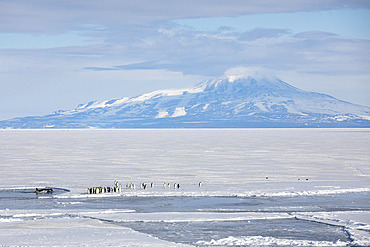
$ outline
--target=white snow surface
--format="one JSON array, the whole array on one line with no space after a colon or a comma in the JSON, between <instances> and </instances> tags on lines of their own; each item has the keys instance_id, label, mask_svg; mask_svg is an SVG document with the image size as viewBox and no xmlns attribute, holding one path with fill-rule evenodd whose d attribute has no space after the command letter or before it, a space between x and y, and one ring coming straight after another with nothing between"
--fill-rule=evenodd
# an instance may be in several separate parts
<instances>
[{"instance_id":1,"label":"white snow surface","mask_svg":"<svg viewBox=\"0 0 370 247\"><path fill-rule=\"evenodd\" d=\"M53 196L60 199L97 197L192 196L309 196L364 192L370 191L369 175L370 171L370 129L154 129L129 129L123 130L0 130L0 189L23 189L47 186L68 188L70 192ZM67 210L24 210L2 209L0 213L0 245L57 246L187 246L161 240L125 227L109 224L95 218L120 222L140 221L147 222L179 222L240 220L297 218L336 225L344 227L354 240L351 244L363 246L370 245L370 215L368 211L274 213L270 212L235 212L231 211L209 212L205 211L189 212L140 213L129 210L95 210L91 209ZM257 236L230 237L205 242L200 241L198 245L248 245L255 246L278 245L305 246L346 246L347 242L303 241ZM86 188L105 184L110 185L114 180L138 184L142 182L154 182L155 186L152 190L125 190L120 194L87 195ZM164 189L162 185L168 182L181 184L180 189ZM197 186L202 181L202 187Z\"/></svg>"},{"instance_id":2,"label":"white snow surface","mask_svg":"<svg viewBox=\"0 0 370 247\"><path fill-rule=\"evenodd\" d=\"M185 107L176 107L175 111L174 112L171 117L176 117L185 116L186 114Z\"/></svg>"},{"instance_id":3,"label":"white snow surface","mask_svg":"<svg viewBox=\"0 0 370 247\"><path fill-rule=\"evenodd\" d=\"M251 246L347 246L346 242L337 241L335 243L327 241L320 241L298 240L283 239L271 237L255 236L250 236L242 238L236 238L231 236L227 238L215 240L207 241L199 241L196 243L200 245L231 246L238 246L242 245Z\"/></svg>"},{"instance_id":4,"label":"white snow surface","mask_svg":"<svg viewBox=\"0 0 370 247\"><path fill-rule=\"evenodd\" d=\"M3 246L91 246L174 246L174 243L161 240L135 231L131 229L110 224L104 223L98 220L82 218L72 218L66 217L55 219L48 218L21 222L0 223L0 241ZM176 246L186 246L188 245L176 244Z\"/></svg>"},{"instance_id":5,"label":"white snow surface","mask_svg":"<svg viewBox=\"0 0 370 247\"><path fill-rule=\"evenodd\" d=\"M154 118L163 118L169 116L168 112L166 111L162 111L158 112L157 116Z\"/></svg>"}]
</instances>

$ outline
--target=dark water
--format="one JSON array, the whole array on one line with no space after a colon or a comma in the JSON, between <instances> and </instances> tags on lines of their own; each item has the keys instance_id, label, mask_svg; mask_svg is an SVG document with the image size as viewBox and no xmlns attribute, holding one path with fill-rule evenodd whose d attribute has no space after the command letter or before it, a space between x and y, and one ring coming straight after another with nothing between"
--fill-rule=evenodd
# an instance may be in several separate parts
<instances>
[{"instance_id":1,"label":"dark water","mask_svg":"<svg viewBox=\"0 0 370 247\"><path fill-rule=\"evenodd\" d=\"M315 222L293 219L276 219L274 220L260 220L238 221L224 221L202 222L175 222L171 223L161 222L150 222L120 223L120 225L132 228L137 231L149 234L168 241L196 245L200 241L209 241L213 239L223 239L230 236L237 237L252 236L273 237L283 239L297 240L328 241L334 242L339 241L349 241L349 237L342 227L328 225Z\"/></svg>"},{"instance_id":2,"label":"dark water","mask_svg":"<svg viewBox=\"0 0 370 247\"><path fill-rule=\"evenodd\" d=\"M167 212L220 212L224 213L231 212L283 212L287 213L302 212L317 212L370 210L369 193L353 193L319 196L269 197L139 197L133 196L73 198L54 198L53 195L66 193L65 189L55 188L54 194L36 195L32 189L16 190L0 190L0 209L19 209L24 210L43 209L47 210L52 209L79 209L83 210L90 209L104 210L109 209L129 209L144 213ZM173 242L196 245L200 241L209 241L213 239L222 239L231 236L235 237L256 236L298 240L327 241L334 242L339 240L345 242L351 242L348 234L342 227L293 218L286 219L244 220L236 221L162 222L110 222L110 223L128 227L140 232Z\"/></svg>"},{"instance_id":3,"label":"dark water","mask_svg":"<svg viewBox=\"0 0 370 247\"><path fill-rule=\"evenodd\" d=\"M328 195L312 196L296 196L256 197L185 197L179 196L159 197L155 196L151 197L128 196L106 197L56 198L52 196L66 193L68 190L61 188L54 188L54 194L38 194L34 193L34 189L12 190L0 190L0 209L53 209L57 208L78 209L129 209L144 213L159 212L187 212L200 211L215 212L227 210L234 212L276 212L335 211L370 210L370 192L356 193L349 193Z\"/></svg>"}]
</instances>

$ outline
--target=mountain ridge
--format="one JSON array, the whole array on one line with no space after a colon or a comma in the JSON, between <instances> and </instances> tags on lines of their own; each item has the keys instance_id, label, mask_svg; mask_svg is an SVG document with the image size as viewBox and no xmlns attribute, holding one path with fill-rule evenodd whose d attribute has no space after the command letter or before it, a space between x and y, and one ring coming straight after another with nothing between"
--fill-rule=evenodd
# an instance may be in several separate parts
<instances>
[{"instance_id":1,"label":"mountain ridge","mask_svg":"<svg viewBox=\"0 0 370 247\"><path fill-rule=\"evenodd\" d=\"M217 79L205 81L187 89L178 89L158 90L133 97L126 97L101 101L93 101L79 105L73 110L60 110L46 116L17 118L4 121L0 121L0 128L197 128L284 127L370 127L370 107L353 104L325 94L303 91L275 77L229 75Z\"/></svg>"}]
</instances>

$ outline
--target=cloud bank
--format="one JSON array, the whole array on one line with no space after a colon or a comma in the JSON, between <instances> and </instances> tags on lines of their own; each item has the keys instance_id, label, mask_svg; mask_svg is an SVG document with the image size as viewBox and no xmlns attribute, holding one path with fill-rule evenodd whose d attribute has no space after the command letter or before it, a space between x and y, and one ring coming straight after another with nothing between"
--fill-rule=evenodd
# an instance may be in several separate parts
<instances>
[{"instance_id":1,"label":"cloud bank","mask_svg":"<svg viewBox=\"0 0 370 247\"><path fill-rule=\"evenodd\" d=\"M96 0L76 0L72 1L62 0L58 1L38 0L31 1L25 0L4 0L0 2L0 32L62 32L68 30L77 30L94 26L104 28L113 29L120 26L135 25L144 25L153 24L160 21L166 21L178 19L196 18L203 17L215 17L234 16L252 14L280 13L293 12L327 10L345 8L369 8L370 4L367 0L312 0L308 1L304 0L287 0L283 1L267 0L260 1L248 0L173 0L136 0L138 1L124 0L119 1L113 0L108 0L104 1Z\"/></svg>"}]
</instances>

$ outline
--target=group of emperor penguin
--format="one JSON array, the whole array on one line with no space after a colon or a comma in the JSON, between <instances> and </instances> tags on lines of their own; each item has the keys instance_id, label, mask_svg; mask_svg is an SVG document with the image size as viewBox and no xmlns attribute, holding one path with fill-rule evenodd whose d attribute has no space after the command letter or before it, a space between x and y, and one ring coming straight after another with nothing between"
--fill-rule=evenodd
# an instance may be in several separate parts
<instances>
[{"instance_id":1,"label":"group of emperor penguin","mask_svg":"<svg viewBox=\"0 0 370 247\"><path fill-rule=\"evenodd\" d=\"M88 194L93 194L110 193L121 193L122 189L122 185L117 182L119 181L114 181L114 187L101 187L103 186L96 187L92 187L87 189Z\"/></svg>"},{"instance_id":2,"label":"group of emperor penguin","mask_svg":"<svg viewBox=\"0 0 370 247\"><path fill-rule=\"evenodd\" d=\"M87 189L87 193L90 194L112 193L121 193L122 191L122 187L121 183L118 183L118 181L114 181L114 187L105 187L101 186L97 187L92 187ZM126 184L126 189L134 189L136 188L135 184L131 183L130 184ZM140 189L145 189L149 188L148 184L146 183L140 183ZM163 187L166 188L171 188L171 183L163 183ZM180 184L178 183L174 183L173 186L174 189L180 189ZM153 188L154 186L154 182L150 183L150 188ZM202 183L200 181L198 185L200 189L202 185Z\"/></svg>"}]
</instances>

